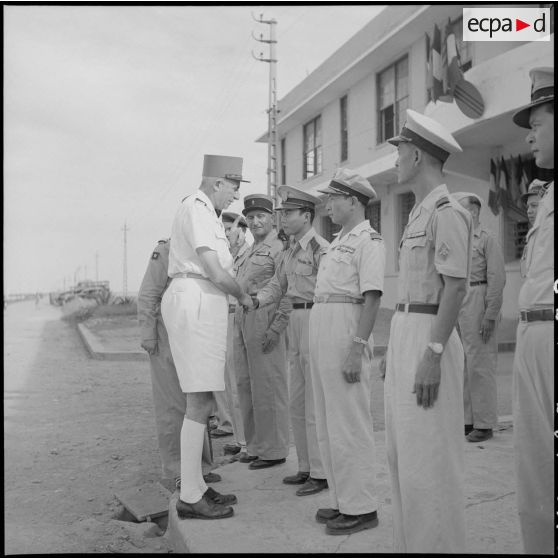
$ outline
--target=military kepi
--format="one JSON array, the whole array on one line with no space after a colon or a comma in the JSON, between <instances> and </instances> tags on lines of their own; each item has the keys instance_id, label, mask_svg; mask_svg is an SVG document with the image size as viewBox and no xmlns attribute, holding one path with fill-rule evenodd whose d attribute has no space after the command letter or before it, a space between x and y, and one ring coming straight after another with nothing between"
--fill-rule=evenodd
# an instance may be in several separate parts
<instances>
[{"instance_id":1,"label":"military kepi","mask_svg":"<svg viewBox=\"0 0 558 558\"><path fill-rule=\"evenodd\" d=\"M283 185L278 187L277 191L278 195L281 200L281 205L276 207L276 211L284 209L299 209L306 208L315 209L316 206L320 204L320 199L314 196L296 188L289 186Z\"/></svg>"},{"instance_id":2,"label":"military kepi","mask_svg":"<svg viewBox=\"0 0 558 558\"><path fill-rule=\"evenodd\" d=\"M262 210L267 212L271 214L273 213L273 200L270 196L263 194L252 194L244 197L244 208L242 212L245 217L249 211L256 210Z\"/></svg>"},{"instance_id":3,"label":"military kepi","mask_svg":"<svg viewBox=\"0 0 558 558\"><path fill-rule=\"evenodd\" d=\"M338 168L329 184L327 188L317 190L322 193L331 194L355 196L359 201L365 205L371 200L377 197L375 190L370 184L368 180L352 170L348 168Z\"/></svg>"},{"instance_id":4,"label":"military kepi","mask_svg":"<svg viewBox=\"0 0 558 558\"><path fill-rule=\"evenodd\" d=\"M402 142L409 142L445 163L450 154L455 153L462 152L462 149L449 131L437 121L411 109L406 109L406 115L407 119L399 135L387 140L390 144L397 146Z\"/></svg>"},{"instance_id":5,"label":"military kepi","mask_svg":"<svg viewBox=\"0 0 558 558\"><path fill-rule=\"evenodd\" d=\"M554 98L554 67L538 67L533 69L528 73L532 83L531 92L531 102L515 112L512 118L514 123L519 126L525 128L530 128L529 121L530 113L532 108L547 102L553 102Z\"/></svg>"},{"instance_id":6,"label":"military kepi","mask_svg":"<svg viewBox=\"0 0 558 558\"><path fill-rule=\"evenodd\" d=\"M470 192L465 192L461 191L463 192L456 192L451 194L451 195L455 200L459 202L463 199L469 198L473 198L477 200L479 204L479 205L483 206L484 205L482 200L477 194Z\"/></svg>"},{"instance_id":7,"label":"military kepi","mask_svg":"<svg viewBox=\"0 0 558 558\"><path fill-rule=\"evenodd\" d=\"M540 197L543 192L544 192L544 188L547 183L544 180L534 179L529 185L527 192L521 195L521 200L523 204L527 204L528 198L531 196L535 196Z\"/></svg>"},{"instance_id":8,"label":"military kepi","mask_svg":"<svg viewBox=\"0 0 558 558\"><path fill-rule=\"evenodd\" d=\"M242 171L243 159L240 157L204 154L204 159L202 176L209 177L223 178L228 180L232 180L242 182L249 182L248 180L244 180L242 176Z\"/></svg>"}]
</instances>

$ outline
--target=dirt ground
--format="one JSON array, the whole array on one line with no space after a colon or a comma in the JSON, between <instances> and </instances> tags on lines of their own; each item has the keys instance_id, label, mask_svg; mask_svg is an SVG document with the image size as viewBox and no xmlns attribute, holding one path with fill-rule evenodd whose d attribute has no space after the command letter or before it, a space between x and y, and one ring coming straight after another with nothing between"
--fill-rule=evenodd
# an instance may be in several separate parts
<instances>
[{"instance_id":1,"label":"dirt ground","mask_svg":"<svg viewBox=\"0 0 558 558\"><path fill-rule=\"evenodd\" d=\"M37 309L34 302L13 303L4 312L4 383L5 433L4 444L5 554L98 553L110 552L141 553L168 553L170 549L162 530L153 523L132 523L113 519L123 510L113 494L119 490L158 481L160 469L151 398L151 384L147 362L109 362L93 360L86 353L74 326L60 320L60 309L49 306L43 299Z\"/></svg>"},{"instance_id":2,"label":"dirt ground","mask_svg":"<svg viewBox=\"0 0 558 558\"><path fill-rule=\"evenodd\" d=\"M159 482L160 468L154 421L149 366L148 361L106 361L90 359L73 324L60 320L61 312L43 299L37 308L34 302L12 303L4 312L4 445L5 554L99 553L167 553L171 551L163 530L153 523L133 523L121 520L123 508L114 496L116 492ZM499 357L499 415L511 414L511 352ZM383 385L378 378L372 385L374 429L383 430ZM216 467L228 459L223 456L222 447L230 438L213 440ZM133 328L128 327L127 342L135 344Z\"/></svg>"}]
</instances>

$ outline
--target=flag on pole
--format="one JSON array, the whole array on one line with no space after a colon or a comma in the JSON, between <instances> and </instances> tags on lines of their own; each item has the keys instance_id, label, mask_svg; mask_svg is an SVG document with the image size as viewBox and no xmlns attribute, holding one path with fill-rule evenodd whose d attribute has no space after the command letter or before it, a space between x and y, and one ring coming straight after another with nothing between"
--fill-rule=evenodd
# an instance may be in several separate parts
<instances>
[{"instance_id":1,"label":"flag on pole","mask_svg":"<svg viewBox=\"0 0 558 558\"><path fill-rule=\"evenodd\" d=\"M448 77L448 87L452 94L452 96L457 83L465 77L461 68L460 57L457 48L456 40L454 31L450 21L448 20L446 35L447 53L448 69L447 73Z\"/></svg>"},{"instance_id":2,"label":"flag on pole","mask_svg":"<svg viewBox=\"0 0 558 558\"><path fill-rule=\"evenodd\" d=\"M441 54L441 40L440 29L435 24L431 48L431 62L433 79L432 96L433 101L436 102L439 97L443 95L443 80Z\"/></svg>"},{"instance_id":3,"label":"flag on pole","mask_svg":"<svg viewBox=\"0 0 558 558\"><path fill-rule=\"evenodd\" d=\"M509 192L508 188L509 182L509 177L507 168L506 163L502 156L499 165L499 178L498 183L499 199L499 203L505 210L509 205Z\"/></svg>"},{"instance_id":4,"label":"flag on pole","mask_svg":"<svg viewBox=\"0 0 558 558\"><path fill-rule=\"evenodd\" d=\"M426 54L426 78L427 100L433 100L432 96L433 78L432 71L431 48L429 35L426 32L425 36Z\"/></svg>"},{"instance_id":5,"label":"flag on pole","mask_svg":"<svg viewBox=\"0 0 558 558\"><path fill-rule=\"evenodd\" d=\"M491 159L490 164L490 187L489 191L488 204L491 210L494 215L498 215L499 213L498 185L497 167L493 159Z\"/></svg>"}]
</instances>

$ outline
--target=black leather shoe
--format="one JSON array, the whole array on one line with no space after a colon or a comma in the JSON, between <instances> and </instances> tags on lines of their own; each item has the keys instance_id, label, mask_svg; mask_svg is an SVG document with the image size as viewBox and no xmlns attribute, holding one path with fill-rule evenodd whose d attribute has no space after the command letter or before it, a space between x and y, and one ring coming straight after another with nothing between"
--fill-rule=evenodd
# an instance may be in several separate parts
<instances>
[{"instance_id":1,"label":"black leather shoe","mask_svg":"<svg viewBox=\"0 0 558 558\"><path fill-rule=\"evenodd\" d=\"M247 454L245 455L240 456L239 461L240 462L245 463L249 463L258 459L258 456L254 456Z\"/></svg>"},{"instance_id":2,"label":"black leather shoe","mask_svg":"<svg viewBox=\"0 0 558 558\"><path fill-rule=\"evenodd\" d=\"M363 530L375 527L378 525L377 511L371 512L371 513L356 515L341 514L337 517L326 522L326 533L332 535L345 535L354 533Z\"/></svg>"},{"instance_id":3,"label":"black leather shoe","mask_svg":"<svg viewBox=\"0 0 558 558\"><path fill-rule=\"evenodd\" d=\"M266 460L258 458L258 459L249 464L249 468L254 470L257 469L261 469L281 464L286 462L286 458L276 459L270 460Z\"/></svg>"},{"instance_id":4,"label":"black leather shoe","mask_svg":"<svg viewBox=\"0 0 558 558\"><path fill-rule=\"evenodd\" d=\"M303 484L308 480L309 476L309 472L302 472L298 471L295 475L288 476L283 479L283 483L290 485L296 485Z\"/></svg>"},{"instance_id":5,"label":"black leather shoe","mask_svg":"<svg viewBox=\"0 0 558 558\"><path fill-rule=\"evenodd\" d=\"M204 498L209 499L211 503L215 504L226 505L232 505L237 504L237 499L236 495L232 494L222 494L216 491L209 486L203 496Z\"/></svg>"},{"instance_id":6,"label":"black leather shoe","mask_svg":"<svg viewBox=\"0 0 558 558\"><path fill-rule=\"evenodd\" d=\"M235 455L241 451L241 446L234 444L225 444L223 448L224 454Z\"/></svg>"},{"instance_id":7,"label":"black leather shoe","mask_svg":"<svg viewBox=\"0 0 558 558\"><path fill-rule=\"evenodd\" d=\"M212 472L208 472L207 474L203 475L204 482L209 483L211 483L220 482L222 479L220 475Z\"/></svg>"},{"instance_id":8,"label":"black leather shoe","mask_svg":"<svg viewBox=\"0 0 558 558\"><path fill-rule=\"evenodd\" d=\"M474 428L474 425L472 424L465 424L464 427L464 433L466 437Z\"/></svg>"},{"instance_id":9,"label":"black leather shoe","mask_svg":"<svg viewBox=\"0 0 558 558\"><path fill-rule=\"evenodd\" d=\"M302 496L314 494L321 492L323 490L328 488L328 484L326 479L317 479L309 477L305 484L295 492L297 496Z\"/></svg>"},{"instance_id":10,"label":"black leather shoe","mask_svg":"<svg viewBox=\"0 0 558 558\"><path fill-rule=\"evenodd\" d=\"M326 524L330 520L337 518L340 514L339 509L325 508L320 508L317 512L315 518L318 523Z\"/></svg>"},{"instance_id":11,"label":"black leather shoe","mask_svg":"<svg viewBox=\"0 0 558 558\"><path fill-rule=\"evenodd\" d=\"M198 502L191 504L178 499L176 506L178 517L182 519L192 518L201 519L218 519L231 517L234 513L234 511L232 507L219 504L214 504L209 500L203 497Z\"/></svg>"}]
</instances>

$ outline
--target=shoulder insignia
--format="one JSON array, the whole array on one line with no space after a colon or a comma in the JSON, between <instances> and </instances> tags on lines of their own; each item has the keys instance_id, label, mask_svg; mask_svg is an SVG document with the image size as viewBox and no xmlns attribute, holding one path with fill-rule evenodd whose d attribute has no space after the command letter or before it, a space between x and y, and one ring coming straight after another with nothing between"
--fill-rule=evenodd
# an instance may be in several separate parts
<instances>
[{"instance_id":1,"label":"shoulder insignia","mask_svg":"<svg viewBox=\"0 0 558 558\"><path fill-rule=\"evenodd\" d=\"M197 197L195 201L200 203L201 204L202 204L207 207L207 206L206 202L198 198Z\"/></svg>"},{"instance_id":2,"label":"shoulder insignia","mask_svg":"<svg viewBox=\"0 0 558 558\"><path fill-rule=\"evenodd\" d=\"M450 202L449 198L446 196L444 196L438 200L435 205L436 209L439 209L444 207L447 206Z\"/></svg>"},{"instance_id":3,"label":"shoulder insignia","mask_svg":"<svg viewBox=\"0 0 558 558\"><path fill-rule=\"evenodd\" d=\"M160 255L158 252L153 252L152 255L151 259L154 260L158 259Z\"/></svg>"},{"instance_id":4,"label":"shoulder insignia","mask_svg":"<svg viewBox=\"0 0 558 558\"><path fill-rule=\"evenodd\" d=\"M374 231L370 231L370 238L373 240L383 240L382 235Z\"/></svg>"},{"instance_id":5,"label":"shoulder insignia","mask_svg":"<svg viewBox=\"0 0 558 558\"><path fill-rule=\"evenodd\" d=\"M312 237L310 240L310 244L313 252L318 252L321 247L319 243L315 237Z\"/></svg>"}]
</instances>

